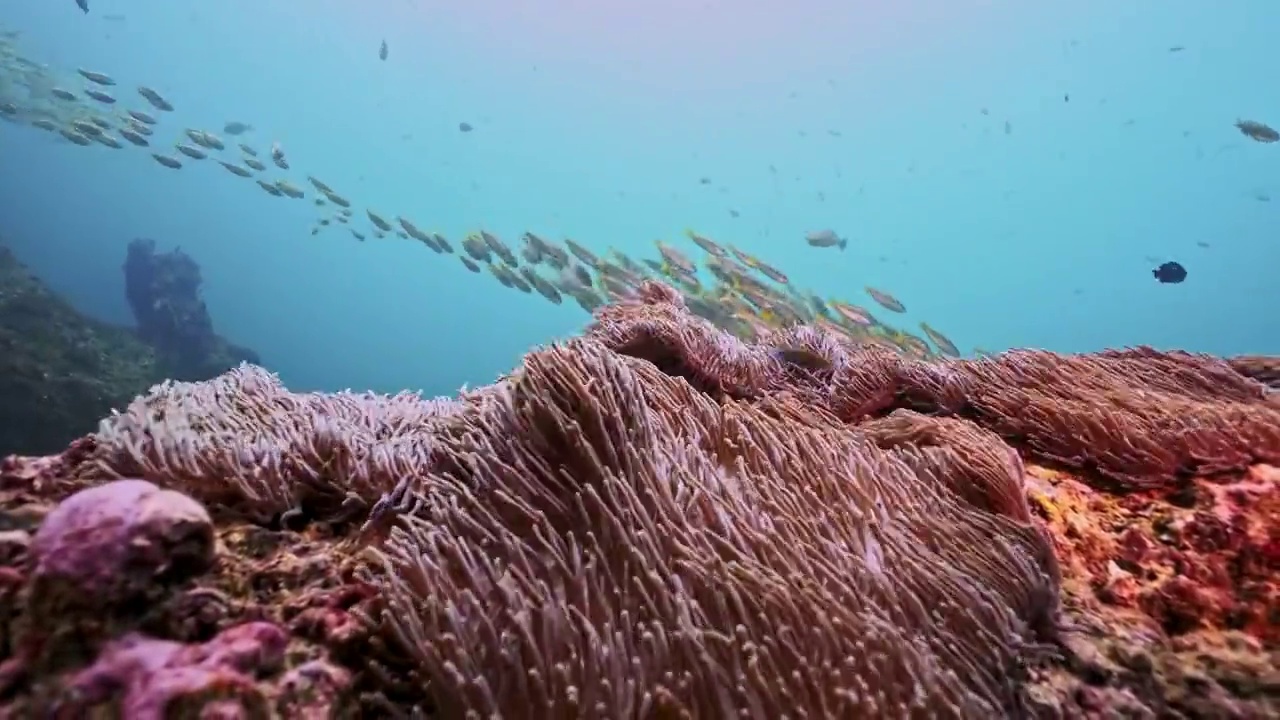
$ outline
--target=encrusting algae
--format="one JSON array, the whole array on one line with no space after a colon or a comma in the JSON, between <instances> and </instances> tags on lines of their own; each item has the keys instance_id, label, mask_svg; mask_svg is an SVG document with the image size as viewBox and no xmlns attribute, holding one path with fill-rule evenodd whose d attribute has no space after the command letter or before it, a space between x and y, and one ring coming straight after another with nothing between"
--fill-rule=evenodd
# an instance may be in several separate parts
<instances>
[{"instance_id":1,"label":"encrusting algae","mask_svg":"<svg viewBox=\"0 0 1280 720\"><path fill-rule=\"evenodd\" d=\"M601 308L584 336L530 353L507 378L454 399L290 392L266 371L248 365L207 383L161 385L56 457L7 459L0 470L0 650L0 712L12 717L171 716L616 718L717 717L961 718L1274 717L1279 713L1280 405L1262 384L1214 357L1140 349L1071 356L1021 350L982 360L917 360L813 326L773 332L746 343L688 312L679 290L647 282L629 299ZM1242 370L1276 365L1255 357Z\"/></svg>"}]
</instances>

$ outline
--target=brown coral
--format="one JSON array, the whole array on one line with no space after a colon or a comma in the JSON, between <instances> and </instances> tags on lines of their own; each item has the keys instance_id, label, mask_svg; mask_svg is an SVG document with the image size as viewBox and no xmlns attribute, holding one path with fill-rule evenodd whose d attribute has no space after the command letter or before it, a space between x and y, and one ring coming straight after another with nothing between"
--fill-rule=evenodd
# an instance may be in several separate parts
<instances>
[{"instance_id":1,"label":"brown coral","mask_svg":"<svg viewBox=\"0 0 1280 720\"><path fill-rule=\"evenodd\" d=\"M622 359L589 340L531 354L501 397L471 421L472 432L441 442L438 472L421 480L419 505L386 544L388 621L427 670L443 715L625 717L678 712L702 718L733 711L774 718L790 713L824 717L973 716L1017 713L1024 703L1016 680L1029 661L1034 629L1051 633L1056 617L1056 571L1047 542L1029 523L1011 464L992 471L993 497L1018 497L1007 513L976 509L951 492L944 475L959 459L906 445L886 451L840 425L798 430L747 405L719 405L647 364Z\"/></svg>"},{"instance_id":2,"label":"brown coral","mask_svg":"<svg viewBox=\"0 0 1280 720\"><path fill-rule=\"evenodd\" d=\"M780 333L760 345L746 345L703 321L682 320L680 300L671 293L650 289L641 299L602 310L588 334L619 353L643 358L699 387L740 400L781 392L791 392L851 423L900 407L962 416L1007 438L1044 460L1098 473L1127 487L1165 486L1193 475L1242 470L1254 463L1280 463L1280 406L1268 401L1265 387L1214 357L1138 348L1071 357L1039 351L1012 351L988 360L913 361L876 346L854 346L807 326ZM796 347L823 358L831 369L823 373L789 373L779 349Z\"/></svg>"},{"instance_id":3,"label":"brown coral","mask_svg":"<svg viewBox=\"0 0 1280 720\"><path fill-rule=\"evenodd\" d=\"M735 710L746 716L1110 716L1262 717L1280 710L1276 633L1280 536L1276 471L1255 463L1280 460L1280 408L1247 368L1203 356L1138 349L1068 357L1026 350L983 361L918 362L803 327L746 344L693 317L670 289L648 284L627 302L603 308L585 338L530 354L510 377L453 401L291 393L260 369L245 367L210 383L162 385L57 459L8 459L0 469L0 648L6 649L0 679L22 709L41 708L51 686L103 676L116 691L102 698L117 711L138 697L164 697L174 675L261 672L256 693L232 677L225 712L263 707L292 716L500 713L514 717L716 715ZM29 536L54 499L120 476L139 476L207 503L225 549L214 568L187 587L166 586L153 610L118 625L89 669L24 677L22 628L29 626ZM285 635L289 651L247 671L214 642L236 628L264 619ZM174 661L131 671L136 646ZM372 543L372 564L349 551Z\"/></svg>"},{"instance_id":4,"label":"brown coral","mask_svg":"<svg viewBox=\"0 0 1280 720\"><path fill-rule=\"evenodd\" d=\"M1254 379L1274 390L1280 388L1280 357L1254 355L1256 356L1241 356L1233 357L1228 361L1231 367L1241 374Z\"/></svg>"}]
</instances>

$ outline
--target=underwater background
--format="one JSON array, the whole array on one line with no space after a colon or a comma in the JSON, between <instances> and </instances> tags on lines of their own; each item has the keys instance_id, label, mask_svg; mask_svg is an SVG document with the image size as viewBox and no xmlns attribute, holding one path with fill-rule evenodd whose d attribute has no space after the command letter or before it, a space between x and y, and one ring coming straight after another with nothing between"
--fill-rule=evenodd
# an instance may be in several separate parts
<instances>
[{"instance_id":1,"label":"underwater background","mask_svg":"<svg viewBox=\"0 0 1280 720\"><path fill-rule=\"evenodd\" d=\"M482 228L514 244L523 232L651 257L655 238L681 243L686 227L757 256L820 295L870 306L863 286L888 289L908 308L894 323L909 328L922 321L942 330L965 352L1029 346L1067 352L1140 344L1221 354L1280 354L1279 209L1280 145L1250 140L1234 123L1280 119L1274 48L1280 5L1259 0L1102 3L937 2L623 2L479 0L467 3L246 0L202 4L136 0L90 0L87 15L71 0L7 0L0 15L24 56L72 79L79 67L111 75L125 94L140 84L158 89L174 105L157 134L243 122L254 127L242 137L263 150L280 142L298 179L310 174L340 188L356 209L406 217L455 241ZM361 242L332 229L313 235L316 207L270 195L208 162L165 169L140 148L81 147L23 123L0 123L0 232L19 258L79 308L112 322L130 322L120 265L131 240L151 237L162 251L179 247L202 266L205 299L220 334L255 351L294 390L346 388L453 394L460 385L489 383L532 347L580 331L590 316L574 303L553 304L465 270L456 259L392 237ZM849 241L846 249L811 247L805 233L830 227ZM1187 267L1183 283L1156 283L1151 269L1169 260Z\"/></svg>"}]
</instances>

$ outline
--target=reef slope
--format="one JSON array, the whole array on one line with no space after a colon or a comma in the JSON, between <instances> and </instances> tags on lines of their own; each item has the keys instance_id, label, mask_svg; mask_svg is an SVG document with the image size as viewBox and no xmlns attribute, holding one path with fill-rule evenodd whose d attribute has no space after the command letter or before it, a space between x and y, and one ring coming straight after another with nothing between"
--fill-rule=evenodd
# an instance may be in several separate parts
<instances>
[{"instance_id":1,"label":"reef slope","mask_svg":"<svg viewBox=\"0 0 1280 720\"><path fill-rule=\"evenodd\" d=\"M733 711L744 717L1274 717L1279 710L1280 406L1261 384L1217 358L1139 348L1077 357L1019 350L988 360L921 363L800 328L749 346L690 315L674 291L648 284L635 300L601 309L584 337L530 353L508 377L454 399L291 393L267 372L248 365L207 382L160 385L57 457L9 457L0 470L0 700L12 716L80 716L102 707L142 719L182 713L269 716L713 717Z\"/></svg>"}]
</instances>

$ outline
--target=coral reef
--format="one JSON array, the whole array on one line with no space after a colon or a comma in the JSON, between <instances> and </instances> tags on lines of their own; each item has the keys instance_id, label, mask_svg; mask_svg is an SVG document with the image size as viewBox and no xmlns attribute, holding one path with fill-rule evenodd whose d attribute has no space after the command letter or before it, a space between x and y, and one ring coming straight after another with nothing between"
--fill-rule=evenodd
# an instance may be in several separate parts
<instances>
[{"instance_id":1,"label":"coral reef","mask_svg":"<svg viewBox=\"0 0 1280 720\"><path fill-rule=\"evenodd\" d=\"M183 380L200 380L212 377L243 362L260 363L259 357L253 351L230 343L214 332L212 319L200 294L202 281L199 265L179 248L162 254L155 251L155 240L136 239L129 244L123 269L126 286L126 296L136 321L138 335L156 350L169 378Z\"/></svg>"},{"instance_id":2,"label":"coral reef","mask_svg":"<svg viewBox=\"0 0 1280 720\"><path fill-rule=\"evenodd\" d=\"M1280 409L1264 386L1220 359L1140 348L1072 357L1021 351L979 361L915 361L803 327L745 344L689 314L670 288L646 284L633 300L601 309L584 337L530 353L507 378L454 399L292 393L259 367L243 366L209 382L160 385L55 457L9 457L0 469L0 701L10 715L385 717L1097 717L1276 717L1280 705Z\"/></svg>"},{"instance_id":3,"label":"coral reef","mask_svg":"<svg viewBox=\"0 0 1280 720\"><path fill-rule=\"evenodd\" d=\"M0 452L54 453L93 428L95 422L165 377L152 349L139 341L128 329L112 326L82 315L23 267L8 248L0 246Z\"/></svg>"},{"instance_id":4,"label":"coral reef","mask_svg":"<svg viewBox=\"0 0 1280 720\"><path fill-rule=\"evenodd\" d=\"M245 361L257 362L256 354L203 331L185 335L171 313L162 320L140 316L138 332L108 324L80 313L27 270L6 247L0 246L0 381L0 452L55 453L93 428L96 422L165 378L209 379ZM196 328L212 328L198 295L199 271L182 253L147 254L147 245L131 246L126 268L131 303L138 312L137 300L154 308L179 310L181 322L191 321Z\"/></svg>"}]
</instances>

